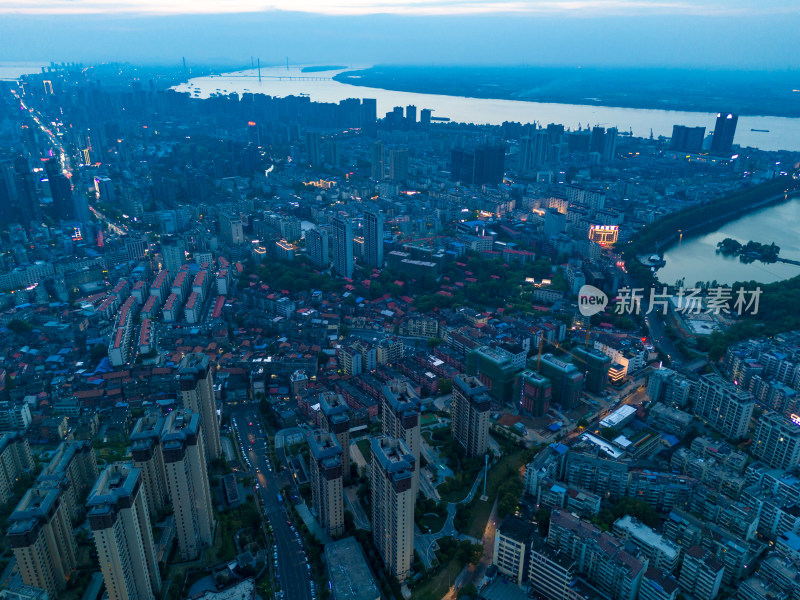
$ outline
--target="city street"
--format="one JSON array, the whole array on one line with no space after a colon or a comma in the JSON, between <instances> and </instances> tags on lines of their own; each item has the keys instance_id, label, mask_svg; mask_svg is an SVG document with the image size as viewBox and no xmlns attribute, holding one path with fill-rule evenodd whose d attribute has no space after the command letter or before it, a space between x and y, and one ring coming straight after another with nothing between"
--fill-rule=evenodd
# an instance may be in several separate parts
<instances>
[{"instance_id":1,"label":"city street","mask_svg":"<svg viewBox=\"0 0 800 600\"><path fill-rule=\"evenodd\" d=\"M236 430L252 466L252 474L260 486L258 491L262 506L272 528L275 542L278 552L280 587L285 593L285 598L289 600L312 600L305 557L301 544L291 530L286 510L283 502L278 500L280 490L267 459L267 450L264 446L265 436L258 430L259 418L257 406L240 405L231 410L231 417L236 419Z\"/></svg>"}]
</instances>

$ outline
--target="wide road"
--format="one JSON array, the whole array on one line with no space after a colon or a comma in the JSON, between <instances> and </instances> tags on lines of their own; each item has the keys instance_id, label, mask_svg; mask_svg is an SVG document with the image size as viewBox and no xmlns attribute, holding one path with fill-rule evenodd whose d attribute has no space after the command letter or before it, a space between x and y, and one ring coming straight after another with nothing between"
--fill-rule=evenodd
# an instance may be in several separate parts
<instances>
[{"instance_id":1,"label":"wide road","mask_svg":"<svg viewBox=\"0 0 800 600\"><path fill-rule=\"evenodd\" d=\"M280 490L272 470L268 465L264 435L259 432L257 407L245 405L235 407L230 414L236 421L235 428L244 447L247 456L252 466L252 473L260 485L258 492L262 501L262 506L272 527L275 542L278 552L278 571L280 578L280 588L284 591L286 600L311 600L310 576L307 570L305 552L290 528L289 519L284 504L278 500Z\"/></svg>"},{"instance_id":2,"label":"wide road","mask_svg":"<svg viewBox=\"0 0 800 600\"><path fill-rule=\"evenodd\" d=\"M666 334L666 327L664 321L664 316L659 312L655 312L660 309L655 309L649 314L645 314L645 320L651 341L673 364L673 366L679 366L682 362L682 356L675 345ZM646 312L647 308L643 305L642 310Z\"/></svg>"}]
</instances>

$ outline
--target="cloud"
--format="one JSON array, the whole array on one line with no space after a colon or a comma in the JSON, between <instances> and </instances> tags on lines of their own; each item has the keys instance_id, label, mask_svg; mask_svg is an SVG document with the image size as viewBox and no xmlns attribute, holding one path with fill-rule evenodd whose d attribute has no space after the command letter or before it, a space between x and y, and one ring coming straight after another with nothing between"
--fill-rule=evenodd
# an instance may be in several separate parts
<instances>
[{"instance_id":1,"label":"cloud","mask_svg":"<svg viewBox=\"0 0 800 600\"><path fill-rule=\"evenodd\" d=\"M257 13L273 11L294 12L347 16L383 14L412 16L485 15L563 15L576 16L615 15L624 16L665 14L706 16L723 15L759 15L800 13L800 4L792 0L766 0L756 4L748 0L699 0L695 1L671 0L170 0L166 2L157 0L54 0L44 3L40 0L5 0L0 6L0 14L37 15L81 14L120 15L164 15Z\"/></svg>"}]
</instances>

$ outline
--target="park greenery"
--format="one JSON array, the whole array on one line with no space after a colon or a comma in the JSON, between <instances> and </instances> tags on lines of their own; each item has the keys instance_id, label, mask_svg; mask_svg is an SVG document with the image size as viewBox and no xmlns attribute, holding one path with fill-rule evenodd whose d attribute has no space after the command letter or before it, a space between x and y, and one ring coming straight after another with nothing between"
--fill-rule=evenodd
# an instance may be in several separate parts
<instances>
[{"instance_id":1,"label":"park greenery","mask_svg":"<svg viewBox=\"0 0 800 600\"><path fill-rule=\"evenodd\" d=\"M517 477L512 477L504 482L499 486L497 498L497 511L498 517L503 518L509 515L514 514L517 508L519 499L522 494L523 488L522 481Z\"/></svg>"},{"instance_id":2,"label":"park greenery","mask_svg":"<svg viewBox=\"0 0 800 600\"><path fill-rule=\"evenodd\" d=\"M732 238L726 238L717 244L718 250L721 254L728 256L738 256L741 262L746 263L750 263L756 260L767 263L773 263L777 261L781 249L774 242L768 245L753 241L749 241L744 245Z\"/></svg>"},{"instance_id":3,"label":"park greenery","mask_svg":"<svg viewBox=\"0 0 800 600\"><path fill-rule=\"evenodd\" d=\"M20 335L32 331L32 326L29 322L15 318L10 321L6 327L11 331L16 334Z\"/></svg>"},{"instance_id":4,"label":"park greenery","mask_svg":"<svg viewBox=\"0 0 800 600\"><path fill-rule=\"evenodd\" d=\"M622 497L611 505L601 510L596 517L592 518L592 522L605 531L610 531L613 524L616 520L627 515L635 518L646 525L652 528L657 528L661 522L660 516L650 504L640 499L628 497Z\"/></svg>"}]
</instances>

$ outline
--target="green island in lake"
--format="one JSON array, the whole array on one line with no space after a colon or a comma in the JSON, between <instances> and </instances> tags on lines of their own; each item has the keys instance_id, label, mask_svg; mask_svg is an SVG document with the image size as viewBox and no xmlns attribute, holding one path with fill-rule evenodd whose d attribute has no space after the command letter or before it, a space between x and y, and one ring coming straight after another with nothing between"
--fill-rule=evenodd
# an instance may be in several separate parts
<instances>
[{"instance_id":1,"label":"green island in lake","mask_svg":"<svg viewBox=\"0 0 800 600\"><path fill-rule=\"evenodd\" d=\"M728 256L738 256L741 262L746 263L750 263L757 260L766 263L772 263L777 262L780 251L780 247L773 243L768 245L753 241L752 240L743 245L733 238L726 238L717 244L718 251L722 254Z\"/></svg>"}]
</instances>

